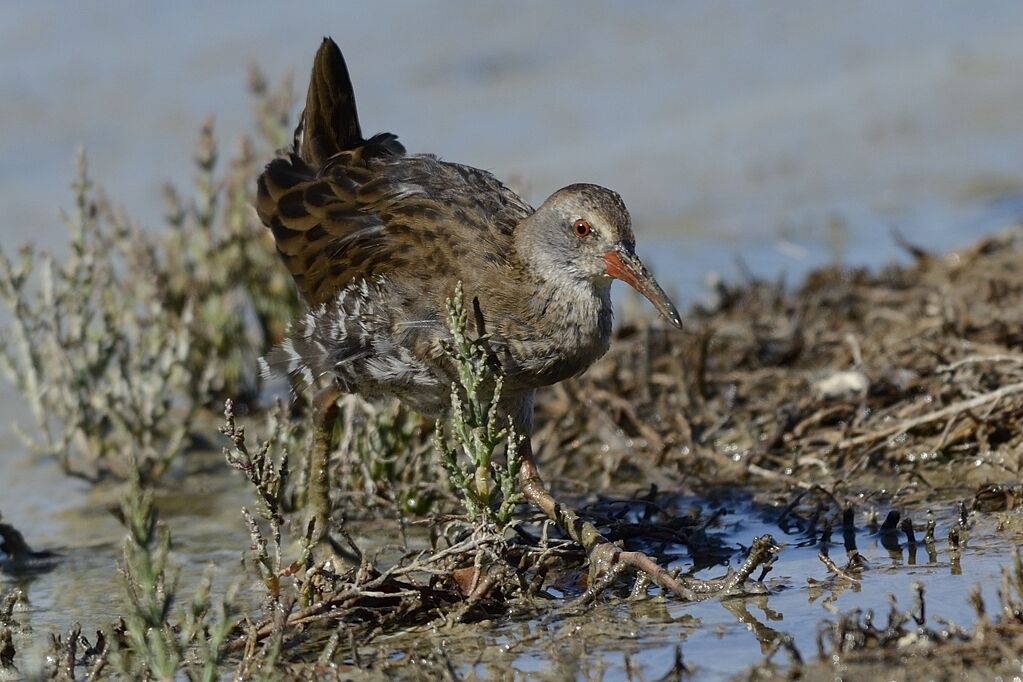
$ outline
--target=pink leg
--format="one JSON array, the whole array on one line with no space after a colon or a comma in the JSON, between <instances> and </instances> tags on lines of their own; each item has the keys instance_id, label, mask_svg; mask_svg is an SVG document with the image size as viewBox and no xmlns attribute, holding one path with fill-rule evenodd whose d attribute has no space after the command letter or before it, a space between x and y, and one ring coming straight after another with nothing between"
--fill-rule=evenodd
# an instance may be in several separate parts
<instances>
[{"instance_id":1,"label":"pink leg","mask_svg":"<svg viewBox=\"0 0 1023 682\"><path fill-rule=\"evenodd\" d=\"M526 437L520 449L522 460L519 476L521 490L524 496L584 548L590 557L591 569L595 568L598 574L608 574L628 567L646 574L654 583L684 599L690 600L698 598L696 593L676 577L642 553L623 550L603 537L594 525L581 519L576 511L557 502L543 483L537 468L530 441Z\"/></svg>"}]
</instances>

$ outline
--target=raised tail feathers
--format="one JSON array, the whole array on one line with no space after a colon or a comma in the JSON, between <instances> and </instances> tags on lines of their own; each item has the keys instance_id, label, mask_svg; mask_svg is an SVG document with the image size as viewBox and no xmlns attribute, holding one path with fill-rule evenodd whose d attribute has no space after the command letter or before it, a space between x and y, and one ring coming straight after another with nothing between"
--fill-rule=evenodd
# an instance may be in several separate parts
<instances>
[{"instance_id":1,"label":"raised tail feathers","mask_svg":"<svg viewBox=\"0 0 1023 682\"><path fill-rule=\"evenodd\" d=\"M373 160L404 155L405 151L394 134L382 133L365 140L362 136L351 81L341 51L331 39L325 37L314 59L306 104L295 136L296 148L285 150L269 164L258 179L255 207L260 220L272 231L277 248L293 277L304 299L312 305L327 301L339 287L351 281L352 263L344 254L352 242L360 242L359 252L384 243L380 236L381 217L359 196L362 185L386 186L391 180L386 164L373 165Z\"/></svg>"},{"instance_id":2,"label":"raised tail feathers","mask_svg":"<svg viewBox=\"0 0 1023 682\"><path fill-rule=\"evenodd\" d=\"M302 123L302 137L299 153L301 159L314 168L318 168L339 152L356 148L364 143L358 117L353 87L344 58L336 43L331 38L325 37L314 60Z\"/></svg>"}]
</instances>

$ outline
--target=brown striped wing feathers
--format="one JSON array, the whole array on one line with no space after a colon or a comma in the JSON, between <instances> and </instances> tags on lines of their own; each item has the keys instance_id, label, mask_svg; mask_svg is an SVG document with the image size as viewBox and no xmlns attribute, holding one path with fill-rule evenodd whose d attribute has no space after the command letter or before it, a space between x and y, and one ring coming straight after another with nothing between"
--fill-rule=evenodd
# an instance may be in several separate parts
<instances>
[{"instance_id":1,"label":"brown striped wing feathers","mask_svg":"<svg viewBox=\"0 0 1023 682\"><path fill-rule=\"evenodd\" d=\"M491 265L509 256L511 230L532 211L524 202L489 173L461 165L442 162L431 156L403 156L401 147L392 135L379 135L360 148L335 155L317 172L294 154L273 161L259 179L257 210L264 223L272 230L278 250L307 301L314 305L327 300L336 292L358 279L399 272L412 276L441 271L475 266L483 258Z\"/></svg>"}]
</instances>

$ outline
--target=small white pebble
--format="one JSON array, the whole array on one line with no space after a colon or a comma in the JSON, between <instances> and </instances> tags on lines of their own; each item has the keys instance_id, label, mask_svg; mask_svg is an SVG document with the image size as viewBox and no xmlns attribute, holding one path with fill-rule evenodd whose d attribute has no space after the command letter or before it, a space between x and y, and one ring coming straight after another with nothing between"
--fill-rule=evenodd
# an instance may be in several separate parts
<instances>
[{"instance_id":1,"label":"small white pebble","mask_svg":"<svg viewBox=\"0 0 1023 682\"><path fill-rule=\"evenodd\" d=\"M832 373L815 381L813 385L813 391L823 400L833 400L861 396L865 395L869 388L869 381L865 374L857 370L846 370Z\"/></svg>"}]
</instances>

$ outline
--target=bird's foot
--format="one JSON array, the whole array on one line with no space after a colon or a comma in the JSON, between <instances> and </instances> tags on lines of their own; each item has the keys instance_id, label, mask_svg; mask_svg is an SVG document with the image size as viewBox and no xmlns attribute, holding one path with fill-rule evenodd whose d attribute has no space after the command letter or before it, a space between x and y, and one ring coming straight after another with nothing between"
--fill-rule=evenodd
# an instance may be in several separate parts
<instances>
[{"instance_id":1,"label":"bird's foot","mask_svg":"<svg viewBox=\"0 0 1023 682\"><path fill-rule=\"evenodd\" d=\"M590 562L590 577L588 589L581 599L586 602L594 599L628 569L641 576L634 589L634 595L644 591L648 581L684 600L691 601L714 595L730 595L760 593L764 591L763 586L750 586L745 583L758 566L765 566L765 575L779 550L770 534L755 539L745 560L740 568L719 579L705 580L682 577L678 571L670 571L661 566L652 558L641 552L627 550L607 540L593 524L582 520L576 511L556 501L537 476L526 474L521 481L521 490L526 497L587 551Z\"/></svg>"},{"instance_id":2,"label":"bird's foot","mask_svg":"<svg viewBox=\"0 0 1023 682\"><path fill-rule=\"evenodd\" d=\"M345 529L343 522L333 525L331 517L314 507L307 523L305 541L306 552L304 560L305 565L318 573L336 576L340 576L350 569L361 566L363 562L363 555ZM343 541L339 540L338 535Z\"/></svg>"},{"instance_id":3,"label":"bird's foot","mask_svg":"<svg viewBox=\"0 0 1023 682\"><path fill-rule=\"evenodd\" d=\"M310 563L321 572L328 572L335 575L341 575L348 568L354 565L359 565L358 559L343 551L330 537L320 539L312 548L310 554Z\"/></svg>"},{"instance_id":4,"label":"bird's foot","mask_svg":"<svg viewBox=\"0 0 1023 682\"><path fill-rule=\"evenodd\" d=\"M611 585L627 570L638 574L633 589L633 596L641 596L650 582L687 601L694 601L710 596L732 596L764 593L765 589L762 584L749 585L747 581L758 566L763 566L767 572L779 549L770 535L764 535L755 539L745 560L740 568L720 578L706 580L682 577L679 571L670 571L661 566L652 558L642 552L625 550L620 546L607 540L597 532L599 540L588 548L590 567L588 588L581 601L591 601ZM582 526L590 526L596 534L596 528L585 522Z\"/></svg>"}]
</instances>

